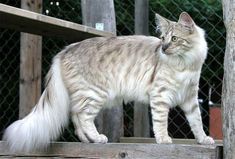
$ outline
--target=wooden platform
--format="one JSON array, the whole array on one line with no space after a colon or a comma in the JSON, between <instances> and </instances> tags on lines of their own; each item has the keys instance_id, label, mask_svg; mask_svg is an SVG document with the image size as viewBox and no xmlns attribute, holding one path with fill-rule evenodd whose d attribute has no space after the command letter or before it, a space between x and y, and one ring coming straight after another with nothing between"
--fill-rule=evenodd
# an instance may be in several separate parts
<instances>
[{"instance_id":1,"label":"wooden platform","mask_svg":"<svg viewBox=\"0 0 235 159\"><path fill-rule=\"evenodd\" d=\"M136 159L140 158L149 159L190 159L222 159L222 145L209 145L187 144L163 144L141 143L116 143L100 144L96 144L90 143L90 144L74 142L60 142L52 143L50 147L47 151L42 152L24 153L9 153L6 143L2 141L0 144L0 158L93 158L91 159L98 158L118 158L116 159L125 158Z\"/></svg>"},{"instance_id":2,"label":"wooden platform","mask_svg":"<svg viewBox=\"0 0 235 159\"><path fill-rule=\"evenodd\" d=\"M121 143L156 143L156 142L155 138L141 137L121 137L120 140ZM187 144L191 145L193 144L197 144L195 139L183 139L173 138L173 143L176 144ZM223 145L223 141L221 140L215 140L215 142L217 146L221 146Z\"/></svg>"},{"instance_id":3,"label":"wooden platform","mask_svg":"<svg viewBox=\"0 0 235 159\"><path fill-rule=\"evenodd\" d=\"M113 34L108 32L96 30L97 29L93 28L82 25L52 17L32 12L6 5L0 3L0 27L4 28L13 29L17 31L24 32L46 36L62 38L71 42L84 40L85 39L97 36L116 36Z\"/></svg>"}]
</instances>

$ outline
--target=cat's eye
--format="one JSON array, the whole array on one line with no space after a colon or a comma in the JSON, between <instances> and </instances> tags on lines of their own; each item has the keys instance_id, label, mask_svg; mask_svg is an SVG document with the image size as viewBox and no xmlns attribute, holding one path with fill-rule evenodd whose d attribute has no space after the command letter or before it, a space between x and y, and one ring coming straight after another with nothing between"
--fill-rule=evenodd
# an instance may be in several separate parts
<instances>
[{"instance_id":1,"label":"cat's eye","mask_svg":"<svg viewBox=\"0 0 235 159\"><path fill-rule=\"evenodd\" d=\"M174 36L172 36L171 41L176 42L178 39L178 37Z\"/></svg>"},{"instance_id":2,"label":"cat's eye","mask_svg":"<svg viewBox=\"0 0 235 159\"><path fill-rule=\"evenodd\" d=\"M165 39L163 35L161 38L161 40L163 40L164 42Z\"/></svg>"}]
</instances>

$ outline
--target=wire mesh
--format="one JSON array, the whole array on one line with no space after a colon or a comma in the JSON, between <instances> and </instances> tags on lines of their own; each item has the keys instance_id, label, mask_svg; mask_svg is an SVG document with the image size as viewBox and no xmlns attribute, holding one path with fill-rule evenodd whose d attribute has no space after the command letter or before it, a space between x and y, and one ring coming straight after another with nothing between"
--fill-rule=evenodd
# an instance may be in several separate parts
<instances>
[{"instance_id":1,"label":"wire mesh","mask_svg":"<svg viewBox=\"0 0 235 159\"><path fill-rule=\"evenodd\" d=\"M199 95L201 107L203 122L206 133L209 133L211 124L219 120L209 113L211 108L216 107L220 108L223 72L223 60L225 44L225 30L222 18L222 8L220 0L201 0L197 1L183 0L149 0L149 27L150 35L155 36L155 29L154 14L156 12L171 20L177 20L180 13L184 11L188 12L199 26L205 29L209 49L207 59L202 72ZM0 35L0 100L0 139L4 131L4 130L9 124L18 119L19 109L19 83L20 45L20 33L13 30L5 29L0 28ZM43 0L43 14L67 20L82 24L81 8L81 4L80 0ZM134 14L135 4L134 0L128 0L124 1L118 0L114 0L116 16L117 32L118 35L134 35ZM194 138L183 113L179 108L174 108L169 115L169 130L170 136L177 138ZM47 37L43 37L42 74L44 77L50 66L52 57L69 43L63 40L56 39ZM124 136L134 136L133 129L134 126L133 103L124 106ZM65 141L78 141L78 138L74 135L73 125L72 127L71 121L69 126L64 132L60 140ZM17 7L20 7L20 0L11 1L9 0L1 0L0 3L2 3ZM151 132L151 136L153 136L152 130Z\"/></svg>"}]
</instances>

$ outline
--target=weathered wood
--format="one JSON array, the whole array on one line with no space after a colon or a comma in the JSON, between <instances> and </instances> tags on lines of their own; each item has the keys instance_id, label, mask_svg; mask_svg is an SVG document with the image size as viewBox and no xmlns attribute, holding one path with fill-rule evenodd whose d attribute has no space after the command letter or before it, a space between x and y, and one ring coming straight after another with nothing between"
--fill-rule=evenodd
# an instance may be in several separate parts
<instances>
[{"instance_id":1,"label":"weathered wood","mask_svg":"<svg viewBox=\"0 0 235 159\"><path fill-rule=\"evenodd\" d=\"M150 135L150 127L149 114L148 105L145 105L141 103L135 102L134 105L134 136L137 137L149 137Z\"/></svg>"},{"instance_id":2,"label":"weathered wood","mask_svg":"<svg viewBox=\"0 0 235 159\"><path fill-rule=\"evenodd\" d=\"M140 35L149 35L149 0L135 0L135 34Z\"/></svg>"},{"instance_id":3,"label":"weathered wood","mask_svg":"<svg viewBox=\"0 0 235 159\"><path fill-rule=\"evenodd\" d=\"M137 137L149 137L150 135L150 126L148 110L148 105L140 104L142 103L135 102L134 105L134 136ZM135 34L140 35L149 35L149 1L147 0L135 0Z\"/></svg>"},{"instance_id":4,"label":"weathered wood","mask_svg":"<svg viewBox=\"0 0 235 159\"><path fill-rule=\"evenodd\" d=\"M121 137L120 140L121 143L156 143L156 139L155 138L151 138L137 137ZM174 144L197 144L195 139L178 139L174 138L172 139ZM221 146L223 145L223 141L221 140L215 140L216 145Z\"/></svg>"},{"instance_id":5,"label":"weathered wood","mask_svg":"<svg viewBox=\"0 0 235 159\"><path fill-rule=\"evenodd\" d=\"M188 159L190 156L190 159L219 159L222 146L212 145L201 145L169 144L143 144L121 143L97 144L75 143L77 142L69 143L52 143L50 147L46 151L26 153L10 153L5 143L0 141L0 157L10 157L8 156L16 157L22 157L20 156L29 157L57 157L64 158L62 157L87 158L137 158L135 159L142 158L150 158L173 159Z\"/></svg>"},{"instance_id":6,"label":"weathered wood","mask_svg":"<svg viewBox=\"0 0 235 159\"><path fill-rule=\"evenodd\" d=\"M121 136L123 136L124 131L123 128L123 109L120 105L116 105L118 106L115 106L111 109L107 109L101 110L101 111L98 116L97 115L96 122L97 128L99 132L105 134L108 138L109 142L117 142L119 141Z\"/></svg>"},{"instance_id":7,"label":"weathered wood","mask_svg":"<svg viewBox=\"0 0 235 159\"><path fill-rule=\"evenodd\" d=\"M103 24L103 30L106 31L111 32L116 35L116 23L114 5L113 0L95 0L97 1L91 0L81 0L82 10L83 23L84 25L89 26L95 28L98 26L96 25L101 25L101 29Z\"/></svg>"},{"instance_id":8,"label":"weathered wood","mask_svg":"<svg viewBox=\"0 0 235 159\"><path fill-rule=\"evenodd\" d=\"M235 51L235 46L234 48L235 42L235 18L234 20L235 14L235 2L230 0L224 0L222 1L223 5L223 12L224 22L226 29L226 47L224 61L224 75L223 84L222 97L223 119L223 126L224 148L224 158L227 159L234 159L235 157L235 103Z\"/></svg>"},{"instance_id":9,"label":"weathered wood","mask_svg":"<svg viewBox=\"0 0 235 159\"><path fill-rule=\"evenodd\" d=\"M80 41L89 38L97 36L114 36L114 34L109 32L101 31L95 29L90 27L63 20L32 12L6 5L0 3L0 27L4 28L13 29L17 31L25 32L40 35L61 38L67 40L71 42Z\"/></svg>"},{"instance_id":10,"label":"weathered wood","mask_svg":"<svg viewBox=\"0 0 235 159\"><path fill-rule=\"evenodd\" d=\"M21 33L20 44L20 92L19 96L20 100L19 109L19 118L22 118L28 114L35 105L40 97L41 93L41 67L42 45L42 38L41 36L25 33ZM38 1L33 0L31 1L25 0L21 0L21 8L22 8L26 10L32 11L40 13L42 10L42 0L36 0Z\"/></svg>"},{"instance_id":11,"label":"weathered wood","mask_svg":"<svg viewBox=\"0 0 235 159\"><path fill-rule=\"evenodd\" d=\"M25 33L21 33L20 50L20 91L19 96L20 100L19 109L19 118L22 118L28 114L35 105L37 102L41 94L41 62L42 38L39 36Z\"/></svg>"},{"instance_id":12,"label":"weathered wood","mask_svg":"<svg viewBox=\"0 0 235 159\"><path fill-rule=\"evenodd\" d=\"M103 29L103 30L111 32L116 35L116 25L115 16L114 5L113 0L82 0L82 2L83 24L88 26L95 27L99 27L99 29ZM110 109L106 109L101 111L96 119L96 124L99 132L105 134L108 138L110 143L111 142L117 142L122 134L123 136L123 108L120 106L114 106L114 107Z\"/></svg>"}]
</instances>

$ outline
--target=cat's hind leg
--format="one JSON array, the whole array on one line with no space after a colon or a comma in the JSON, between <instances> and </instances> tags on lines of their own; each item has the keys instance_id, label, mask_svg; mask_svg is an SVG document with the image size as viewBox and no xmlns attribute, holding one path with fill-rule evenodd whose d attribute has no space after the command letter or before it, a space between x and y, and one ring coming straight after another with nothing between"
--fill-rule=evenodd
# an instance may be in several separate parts
<instances>
[{"instance_id":1,"label":"cat's hind leg","mask_svg":"<svg viewBox=\"0 0 235 159\"><path fill-rule=\"evenodd\" d=\"M76 103L72 102L73 103L71 111L72 115L72 120L76 129L75 132L80 140L83 142L102 143L107 143L108 141L107 137L103 134L99 134L95 126L94 121L95 118L99 112L101 110L105 100L105 97L102 97L97 94L93 94L94 98L84 96L76 97L78 99ZM97 98L94 97L100 96ZM72 101L76 101L74 100L72 99Z\"/></svg>"}]
</instances>

